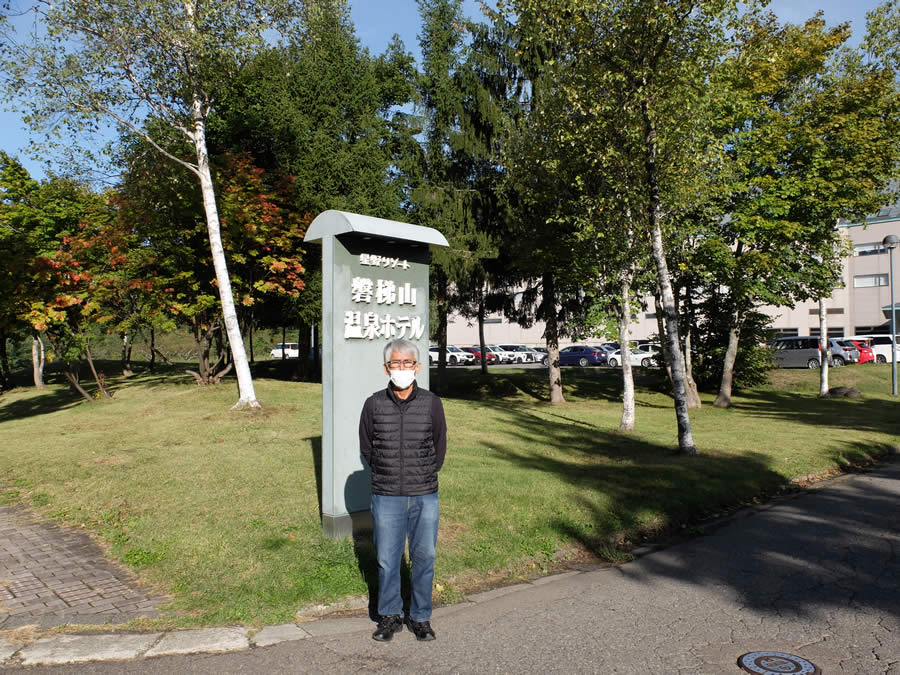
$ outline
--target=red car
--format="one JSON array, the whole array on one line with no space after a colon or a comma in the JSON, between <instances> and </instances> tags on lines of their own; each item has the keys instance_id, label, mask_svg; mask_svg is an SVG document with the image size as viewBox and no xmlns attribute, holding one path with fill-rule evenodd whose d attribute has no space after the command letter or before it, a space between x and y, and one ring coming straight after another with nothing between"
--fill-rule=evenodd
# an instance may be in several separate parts
<instances>
[{"instance_id":1,"label":"red car","mask_svg":"<svg viewBox=\"0 0 900 675\"><path fill-rule=\"evenodd\" d=\"M863 340L851 340L850 342L857 347L860 354L859 364L869 362L875 362L875 357L874 352L868 344L868 342Z\"/></svg>"},{"instance_id":2,"label":"red car","mask_svg":"<svg viewBox=\"0 0 900 675\"><path fill-rule=\"evenodd\" d=\"M477 363L481 361L481 352L479 347L471 346L473 347L461 347L461 349L470 353L474 355ZM496 363L498 360L498 356L492 352L488 351L487 354L487 364Z\"/></svg>"}]
</instances>

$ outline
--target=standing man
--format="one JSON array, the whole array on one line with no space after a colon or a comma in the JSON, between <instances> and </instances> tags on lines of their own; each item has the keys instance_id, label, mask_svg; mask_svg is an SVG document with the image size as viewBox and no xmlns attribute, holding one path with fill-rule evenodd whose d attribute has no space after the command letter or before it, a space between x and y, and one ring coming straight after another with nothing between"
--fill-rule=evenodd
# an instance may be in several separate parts
<instances>
[{"instance_id":1,"label":"standing man","mask_svg":"<svg viewBox=\"0 0 900 675\"><path fill-rule=\"evenodd\" d=\"M412 571L411 605L404 622L419 641L434 640L436 635L430 625L435 554L438 525L438 473L444 461L446 446L446 426L442 403L434 393L418 387L414 379L422 368L417 345L405 339L395 339L384 347L384 370L390 380L386 388L375 393L366 400L361 415L359 431L361 453L371 468L372 482L371 510L374 522L374 538L379 571L378 626L372 637L377 641L388 642L403 625L400 570L405 545L408 537Z\"/></svg>"}]
</instances>

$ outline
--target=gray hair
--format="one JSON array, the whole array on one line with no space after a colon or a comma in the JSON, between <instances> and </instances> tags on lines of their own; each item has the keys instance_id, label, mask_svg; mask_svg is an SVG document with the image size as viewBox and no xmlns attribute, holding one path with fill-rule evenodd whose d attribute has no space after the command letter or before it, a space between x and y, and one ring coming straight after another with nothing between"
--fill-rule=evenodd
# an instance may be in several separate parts
<instances>
[{"instance_id":1,"label":"gray hair","mask_svg":"<svg viewBox=\"0 0 900 675\"><path fill-rule=\"evenodd\" d=\"M398 338L387 343L384 349L384 362L387 363L390 359L392 353L396 352L403 354L413 355L416 361L419 362L419 349L416 344L403 338Z\"/></svg>"}]
</instances>

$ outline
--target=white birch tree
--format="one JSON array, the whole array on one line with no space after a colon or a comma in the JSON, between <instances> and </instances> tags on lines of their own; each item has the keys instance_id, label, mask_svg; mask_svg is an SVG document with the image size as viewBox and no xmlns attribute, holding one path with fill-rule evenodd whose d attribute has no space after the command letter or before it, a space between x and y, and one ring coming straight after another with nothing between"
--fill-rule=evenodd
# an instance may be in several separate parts
<instances>
[{"instance_id":1,"label":"white birch tree","mask_svg":"<svg viewBox=\"0 0 900 675\"><path fill-rule=\"evenodd\" d=\"M192 173L200 184L211 253L226 329L238 381L239 399L234 408L259 407L236 313L222 240L206 140L207 121L223 85L232 80L275 32L290 27L302 8L299 0L40 0L31 7L38 18L36 31L20 44L7 37L2 45L2 68L7 98L27 101L27 121L34 127L74 141L85 131L98 128L104 118L143 137L154 149ZM162 123L146 124L151 119Z\"/></svg>"}]
</instances>

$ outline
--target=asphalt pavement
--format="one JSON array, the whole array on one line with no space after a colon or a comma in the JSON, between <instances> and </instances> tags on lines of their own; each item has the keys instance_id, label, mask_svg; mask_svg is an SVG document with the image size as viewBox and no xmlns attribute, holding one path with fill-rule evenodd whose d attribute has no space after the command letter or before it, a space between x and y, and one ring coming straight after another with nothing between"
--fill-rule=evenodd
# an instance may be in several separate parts
<instances>
[{"instance_id":1,"label":"asphalt pavement","mask_svg":"<svg viewBox=\"0 0 900 675\"><path fill-rule=\"evenodd\" d=\"M332 618L265 629L269 632L254 635L238 627L206 633L206 650L221 648L226 654L186 653L175 648L191 631L148 635L106 634L106 654L115 654L114 645L134 645L114 658L126 659L42 667L40 658L28 660L42 641L4 653L4 669L62 673L131 673L446 672L462 673L553 672L696 674L739 674L738 660L744 653L775 651L804 658L825 673L900 674L900 461L895 457L870 471L827 481L803 493L740 512L702 535L665 549L648 552L628 564L604 569L580 570L475 595L469 601L436 610L432 621L438 640L419 644L406 630L389 643L375 643L370 636L374 626L367 618ZM212 637L228 638L214 648ZM775 668L792 668L782 660ZM787 669L770 672L804 672Z\"/></svg>"}]
</instances>

